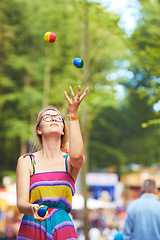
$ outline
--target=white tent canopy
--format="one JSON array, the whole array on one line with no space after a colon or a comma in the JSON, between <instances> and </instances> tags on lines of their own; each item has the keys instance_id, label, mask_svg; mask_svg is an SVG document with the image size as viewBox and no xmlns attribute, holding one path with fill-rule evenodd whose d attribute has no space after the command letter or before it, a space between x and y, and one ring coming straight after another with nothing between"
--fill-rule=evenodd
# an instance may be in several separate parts
<instances>
[{"instance_id":1,"label":"white tent canopy","mask_svg":"<svg viewBox=\"0 0 160 240\"><path fill-rule=\"evenodd\" d=\"M87 208L90 209L97 209L101 208L108 209L115 209L116 207L116 206L115 202L105 202L103 201L90 198L88 198L87 201ZM76 210L80 209L79 210L84 208L84 197L81 195L75 195L73 198L72 205L73 209L78 209Z\"/></svg>"}]
</instances>

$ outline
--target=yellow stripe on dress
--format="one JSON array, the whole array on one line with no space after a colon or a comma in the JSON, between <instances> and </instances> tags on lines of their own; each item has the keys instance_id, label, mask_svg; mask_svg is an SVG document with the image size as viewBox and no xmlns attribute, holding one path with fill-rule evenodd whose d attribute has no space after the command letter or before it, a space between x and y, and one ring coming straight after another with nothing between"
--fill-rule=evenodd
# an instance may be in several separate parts
<instances>
[{"instance_id":1,"label":"yellow stripe on dress","mask_svg":"<svg viewBox=\"0 0 160 240\"><path fill-rule=\"evenodd\" d=\"M41 198L45 198L47 196L49 198L55 198L62 197L62 196L66 198L68 202L70 202L71 205L72 203L72 192L70 188L70 187L63 185L65 186L60 185L62 186L39 186L33 189L32 189L31 193L30 200L31 203L36 201L37 199Z\"/></svg>"}]
</instances>

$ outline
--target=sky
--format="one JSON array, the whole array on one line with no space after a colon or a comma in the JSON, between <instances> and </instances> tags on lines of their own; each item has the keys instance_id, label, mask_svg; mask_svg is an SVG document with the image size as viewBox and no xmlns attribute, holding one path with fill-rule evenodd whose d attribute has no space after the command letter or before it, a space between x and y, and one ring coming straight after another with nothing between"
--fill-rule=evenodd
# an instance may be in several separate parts
<instances>
[{"instance_id":1,"label":"sky","mask_svg":"<svg viewBox=\"0 0 160 240\"><path fill-rule=\"evenodd\" d=\"M119 26L123 27L128 35L130 35L132 34L135 27L136 27L136 23L140 16L140 15L139 11L141 7L139 1L137 0L95 0L95 1L100 3L107 7L108 12L109 11L113 11L122 17L121 18L119 25Z\"/></svg>"}]
</instances>

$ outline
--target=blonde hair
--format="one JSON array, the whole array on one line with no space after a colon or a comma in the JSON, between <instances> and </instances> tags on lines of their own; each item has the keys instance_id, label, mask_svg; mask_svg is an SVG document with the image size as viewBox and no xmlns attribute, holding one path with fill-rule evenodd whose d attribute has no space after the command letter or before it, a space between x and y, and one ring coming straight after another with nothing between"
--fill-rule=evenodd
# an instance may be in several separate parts
<instances>
[{"instance_id":1,"label":"blonde hair","mask_svg":"<svg viewBox=\"0 0 160 240\"><path fill-rule=\"evenodd\" d=\"M62 114L53 106L48 106L48 107L40 111L37 117L36 125L35 130L38 141L41 147L42 147L42 137L41 135L37 133L37 129L41 121L43 115L47 110L51 110L55 111L60 114ZM65 118L63 122L64 124L64 130L63 128L64 135L61 136L61 147L60 147L63 152L64 149L65 151L67 147L68 137L68 132L66 123Z\"/></svg>"}]
</instances>

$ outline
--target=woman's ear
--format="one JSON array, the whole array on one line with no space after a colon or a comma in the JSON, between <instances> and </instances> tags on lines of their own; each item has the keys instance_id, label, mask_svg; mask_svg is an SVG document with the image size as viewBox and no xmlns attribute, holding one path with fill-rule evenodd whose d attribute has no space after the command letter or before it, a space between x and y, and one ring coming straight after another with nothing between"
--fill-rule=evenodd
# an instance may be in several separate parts
<instances>
[{"instance_id":1,"label":"woman's ear","mask_svg":"<svg viewBox=\"0 0 160 240\"><path fill-rule=\"evenodd\" d=\"M36 129L36 133L39 135L42 135L42 131L37 127Z\"/></svg>"},{"instance_id":2,"label":"woman's ear","mask_svg":"<svg viewBox=\"0 0 160 240\"><path fill-rule=\"evenodd\" d=\"M64 135L64 129L63 127L62 134L60 135Z\"/></svg>"}]
</instances>

